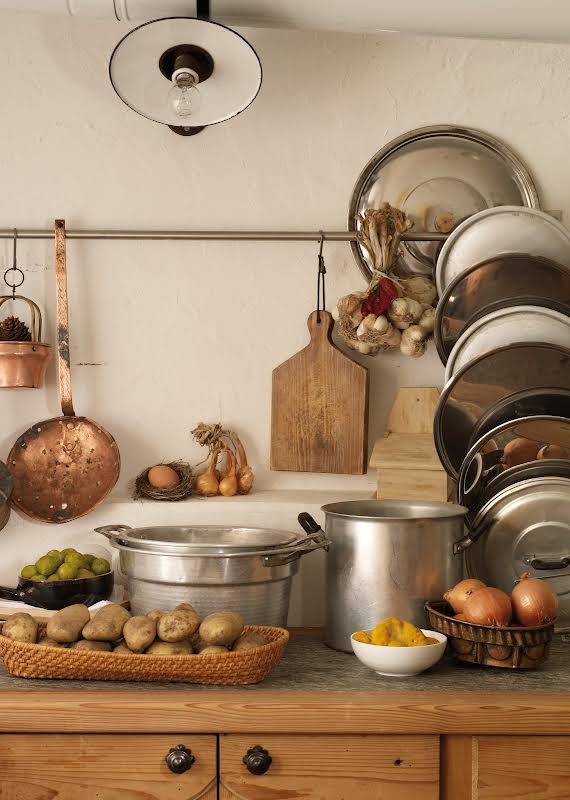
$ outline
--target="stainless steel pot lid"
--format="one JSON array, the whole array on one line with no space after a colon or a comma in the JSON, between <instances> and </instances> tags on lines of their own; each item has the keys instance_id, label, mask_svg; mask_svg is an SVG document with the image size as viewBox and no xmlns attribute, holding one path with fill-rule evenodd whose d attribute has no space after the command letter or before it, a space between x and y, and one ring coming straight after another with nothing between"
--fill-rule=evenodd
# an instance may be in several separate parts
<instances>
[{"instance_id":1,"label":"stainless steel pot lid","mask_svg":"<svg viewBox=\"0 0 570 800\"><path fill-rule=\"evenodd\" d=\"M558 477L570 480L570 459L544 459L539 461L530 462L512 467L502 472L489 481L479 496L474 511L476 513L499 492L522 481L546 477Z\"/></svg>"},{"instance_id":2,"label":"stainless steel pot lid","mask_svg":"<svg viewBox=\"0 0 570 800\"><path fill-rule=\"evenodd\" d=\"M566 417L557 417L541 415L535 415L502 423L483 435L470 449L462 463L458 479L458 501L470 508L480 504L480 496L494 479L501 476L504 469L504 450L508 443L518 438L526 439L533 442L537 452L546 445L557 445L565 450L564 458L570 457L570 420ZM533 457L531 463L547 463L553 459L548 458L538 461ZM566 460L565 466L570 471L570 460Z\"/></svg>"},{"instance_id":3,"label":"stainless steel pot lid","mask_svg":"<svg viewBox=\"0 0 570 800\"><path fill-rule=\"evenodd\" d=\"M448 503L442 503L425 501L393 501L357 500L334 503L323 506L321 510L328 515L372 520L407 519L437 519L461 516L466 515L467 509L461 506Z\"/></svg>"},{"instance_id":4,"label":"stainless steel pot lid","mask_svg":"<svg viewBox=\"0 0 570 800\"><path fill-rule=\"evenodd\" d=\"M540 343L517 344L495 349L473 360L455 375L444 388L440 397L434 419L434 438L439 457L448 474L457 479L460 467L473 441L473 434L478 438L493 427L493 411L495 406L503 409L510 396L535 390L544 393L548 390L570 391L570 348ZM482 430L481 419L486 421L486 427Z\"/></svg>"},{"instance_id":5,"label":"stainless steel pot lid","mask_svg":"<svg viewBox=\"0 0 570 800\"><path fill-rule=\"evenodd\" d=\"M570 314L570 268L545 258L520 254L507 254L476 263L457 277L446 289L437 306L434 329L435 342L441 361L445 364L454 345L467 327L484 315L496 310L518 305L538 305Z\"/></svg>"},{"instance_id":6,"label":"stainless steel pot lid","mask_svg":"<svg viewBox=\"0 0 570 800\"><path fill-rule=\"evenodd\" d=\"M558 311L537 305L518 305L493 311L472 322L464 331L453 347L446 365L445 382L449 381L460 369L475 358L498 347L507 346L517 342L530 342L537 341L564 346L570 343L570 317Z\"/></svg>"},{"instance_id":7,"label":"stainless steel pot lid","mask_svg":"<svg viewBox=\"0 0 570 800\"><path fill-rule=\"evenodd\" d=\"M174 552L180 555L190 554L194 555L223 554L276 550L300 540L298 535L290 532L270 529L206 525L202 526L158 526L139 528L129 528L125 526L110 526L97 532L112 533L116 542L120 545L141 551L156 552Z\"/></svg>"},{"instance_id":8,"label":"stainless steel pot lid","mask_svg":"<svg viewBox=\"0 0 570 800\"><path fill-rule=\"evenodd\" d=\"M393 140L375 154L365 167L357 181L350 201L348 225L350 231L357 230L356 216L371 207L377 208L386 201L405 211L414 224L414 231L438 231L447 233L459 222L484 209L505 204L539 207L538 194L533 181L525 166L503 143L477 130L444 125L421 128L407 133ZM432 274L439 247L437 242L408 242L403 245L400 267L406 271ZM352 250L359 266L367 279L372 276L365 251L356 243L352 243Z\"/></svg>"},{"instance_id":9,"label":"stainless steel pot lid","mask_svg":"<svg viewBox=\"0 0 570 800\"><path fill-rule=\"evenodd\" d=\"M570 232L559 222L550 215L533 208L523 208L518 205L494 204L501 207L487 209L472 216L454 229L442 247L437 260L435 275L438 294L443 294L445 290L464 270L485 259L515 252L548 258L570 267Z\"/></svg>"},{"instance_id":10,"label":"stainless steel pot lid","mask_svg":"<svg viewBox=\"0 0 570 800\"><path fill-rule=\"evenodd\" d=\"M533 577L547 579L559 598L559 614L556 627L567 627L570 623L570 480L559 477L529 479L505 489L494 497L481 509L474 522L475 527L486 522L488 527L485 533L466 550L465 555L468 574L510 593L516 580L526 571Z\"/></svg>"}]
</instances>

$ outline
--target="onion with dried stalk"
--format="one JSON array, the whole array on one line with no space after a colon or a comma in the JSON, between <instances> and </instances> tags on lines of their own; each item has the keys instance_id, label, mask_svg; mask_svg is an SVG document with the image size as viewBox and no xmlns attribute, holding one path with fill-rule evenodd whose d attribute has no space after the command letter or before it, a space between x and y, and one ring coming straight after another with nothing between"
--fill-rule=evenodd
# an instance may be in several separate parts
<instances>
[{"instance_id":1,"label":"onion with dried stalk","mask_svg":"<svg viewBox=\"0 0 570 800\"><path fill-rule=\"evenodd\" d=\"M220 484L216 472L217 463L220 450L216 448L210 454L209 464L205 471L198 476L195 487L199 494L205 497L210 497L218 494Z\"/></svg>"},{"instance_id":2,"label":"onion with dried stalk","mask_svg":"<svg viewBox=\"0 0 570 800\"><path fill-rule=\"evenodd\" d=\"M225 448L225 452L227 460L225 473L219 483L219 493L226 497L231 497L236 495L238 490L238 484L236 470L236 460L234 454L229 448Z\"/></svg>"},{"instance_id":3,"label":"onion with dried stalk","mask_svg":"<svg viewBox=\"0 0 570 800\"><path fill-rule=\"evenodd\" d=\"M237 472L238 493L244 495L249 493L253 487L254 479L254 474L252 469L247 460L245 449L238 435L232 431L230 435L238 454L239 462L239 468Z\"/></svg>"}]
</instances>

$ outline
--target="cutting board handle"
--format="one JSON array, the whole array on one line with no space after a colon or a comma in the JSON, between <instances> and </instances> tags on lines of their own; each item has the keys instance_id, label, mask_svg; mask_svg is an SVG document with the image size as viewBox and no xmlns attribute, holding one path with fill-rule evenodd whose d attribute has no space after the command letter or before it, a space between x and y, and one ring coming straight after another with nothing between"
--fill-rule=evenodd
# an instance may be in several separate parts
<instances>
[{"instance_id":1,"label":"cutting board handle","mask_svg":"<svg viewBox=\"0 0 570 800\"><path fill-rule=\"evenodd\" d=\"M332 342L331 338L334 321L330 313L325 311L320 311L320 324L317 319L319 312L315 311L309 315L307 323L311 338L311 345L318 345L326 341Z\"/></svg>"}]
</instances>

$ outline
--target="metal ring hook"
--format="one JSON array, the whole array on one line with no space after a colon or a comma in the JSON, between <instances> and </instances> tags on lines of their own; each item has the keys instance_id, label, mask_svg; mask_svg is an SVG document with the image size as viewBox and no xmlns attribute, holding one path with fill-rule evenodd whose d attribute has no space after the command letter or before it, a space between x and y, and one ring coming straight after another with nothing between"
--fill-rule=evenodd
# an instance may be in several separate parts
<instances>
[{"instance_id":1,"label":"metal ring hook","mask_svg":"<svg viewBox=\"0 0 570 800\"><path fill-rule=\"evenodd\" d=\"M23 284L25 277L23 272L17 265L17 244L18 232L15 227L13 230L13 265L4 272L4 281L12 290L12 297L14 300L16 293L16 289ZM7 274L12 271L19 274L21 278L18 284L14 281L13 283L8 282Z\"/></svg>"}]
</instances>

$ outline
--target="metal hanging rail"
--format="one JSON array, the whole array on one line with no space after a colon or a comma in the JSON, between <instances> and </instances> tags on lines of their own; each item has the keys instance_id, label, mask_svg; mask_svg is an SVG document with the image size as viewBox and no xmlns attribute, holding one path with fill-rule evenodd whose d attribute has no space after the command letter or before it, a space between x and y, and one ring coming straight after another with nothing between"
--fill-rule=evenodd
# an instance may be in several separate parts
<instances>
[{"instance_id":1,"label":"metal hanging rail","mask_svg":"<svg viewBox=\"0 0 570 800\"><path fill-rule=\"evenodd\" d=\"M356 233L348 231L211 231L139 230L78 230L68 229L66 233L66 239L91 240L154 240L183 241L187 240L220 241L319 241L323 238L328 241L356 241ZM401 238L404 241L446 241L447 234L436 232L420 233L404 233ZM17 229L18 239L27 239L48 240L54 237L53 230L27 229ZM12 239L14 235L14 228L9 229L0 229L0 239Z\"/></svg>"}]
</instances>

